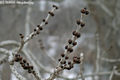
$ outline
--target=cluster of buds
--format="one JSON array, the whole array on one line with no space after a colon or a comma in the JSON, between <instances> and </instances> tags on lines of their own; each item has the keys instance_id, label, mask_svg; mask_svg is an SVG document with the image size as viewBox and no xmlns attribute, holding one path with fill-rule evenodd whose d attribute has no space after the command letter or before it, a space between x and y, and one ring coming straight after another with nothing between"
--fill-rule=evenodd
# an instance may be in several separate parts
<instances>
[{"instance_id":1,"label":"cluster of buds","mask_svg":"<svg viewBox=\"0 0 120 80\"><path fill-rule=\"evenodd\" d=\"M53 7L54 9L48 12L49 15L53 17L55 14L53 12L55 8L57 11L58 7L55 5L53 5ZM45 25L48 24L48 19L46 18L47 19L43 19L43 22Z\"/></svg>"},{"instance_id":2,"label":"cluster of buds","mask_svg":"<svg viewBox=\"0 0 120 80\"><path fill-rule=\"evenodd\" d=\"M72 32L73 38L72 38L68 40L68 44L65 46L65 53L63 53L62 52L61 57L62 58L58 59L59 63L59 65L62 69L66 69L69 70L73 68L74 66L74 64L80 64L81 62L80 57L78 57L74 56L73 59L74 60L68 60L69 58L69 53L72 53L73 51L73 47L77 45L76 39L77 41L78 37L79 39L81 35L79 29L77 28L78 29ZM79 28L83 28L85 25L85 23L81 21L83 20L81 19L77 20L76 22ZM81 11L81 15L82 14L88 15L89 13L87 9L85 8L84 7Z\"/></svg>"},{"instance_id":3,"label":"cluster of buds","mask_svg":"<svg viewBox=\"0 0 120 80\"><path fill-rule=\"evenodd\" d=\"M28 37L28 38L24 40L27 40L23 42L25 42L31 39L36 35L40 34L40 30L41 32L43 30L43 26L47 25L48 24L48 20L50 16L54 16L54 14L55 16L54 11L58 9L59 8L55 5L53 5L53 9L52 10L48 12L48 16L44 19L43 19L41 24L39 25L37 25L37 26L34 30ZM22 40L24 37L21 33L20 36Z\"/></svg>"},{"instance_id":4,"label":"cluster of buds","mask_svg":"<svg viewBox=\"0 0 120 80\"><path fill-rule=\"evenodd\" d=\"M55 79L55 77L60 73L58 72L65 70L63 69L71 70L74 66L74 64L79 64L83 62L80 60L83 60L79 58L81 57L73 57L73 60L70 60L69 57L69 53L72 53L73 51L73 47L77 45L76 39L77 40L80 36L80 29L84 27L85 25L86 24L82 22L82 18L83 14L88 15L89 13L89 11L85 8L81 10L81 19L76 21L76 22L78 26L78 27L75 31L74 30L72 34L73 34L72 38L68 40L68 43L65 47L65 52L61 54L60 60L59 58L58 61L59 61L58 65L55 70L54 73L50 74L52 75L46 80L51 80Z\"/></svg>"},{"instance_id":5,"label":"cluster of buds","mask_svg":"<svg viewBox=\"0 0 120 80\"><path fill-rule=\"evenodd\" d=\"M43 30L42 26L38 25L37 26L36 30L35 28L34 31L36 34L37 34L41 33L39 32Z\"/></svg>"},{"instance_id":6,"label":"cluster of buds","mask_svg":"<svg viewBox=\"0 0 120 80\"><path fill-rule=\"evenodd\" d=\"M19 34L21 39L25 38L24 37L24 35L23 34Z\"/></svg>"},{"instance_id":7,"label":"cluster of buds","mask_svg":"<svg viewBox=\"0 0 120 80\"><path fill-rule=\"evenodd\" d=\"M89 12L86 8L82 8L84 9L81 9L81 13L87 15L89 14Z\"/></svg>"},{"instance_id":8,"label":"cluster of buds","mask_svg":"<svg viewBox=\"0 0 120 80\"><path fill-rule=\"evenodd\" d=\"M28 73L32 73L35 74L35 72L33 68L33 66L32 66L24 59L23 58L23 57L18 54L15 54L14 62L15 60L15 62L19 62L21 65L23 69L28 71Z\"/></svg>"},{"instance_id":9,"label":"cluster of buds","mask_svg":"<svg viewBox=\"0 0 120 80\"><path fill-rule=\"evenodd\" d=\"M61 57L65 59L66 60L58 59L59 63L60 61L61 66L59 66L63 69L65 69L69 70L73 68L73 62L69 61L66 61L70 58L67 56L63 53L62 52Z\"/></svg>"},{"instance_id":10,"label":"cluster of buds","mask_svg":"<svg viewBox=\"0 0 120 80\"><path fill-rule=\"evenodd\" d=\"M76 64L80 64L81 60L80 57L74 56L73 58L73 62Z\"/></svg>"},{"instance_id":11,"label":"cluster of buds","mask_svg":"<svg viewBox=\"0 0 120 80\"><path fill-rule=\"evenodd\" d=\"M37 28L35 29L34 30L35 33L38 34L39 34L42 29L43 31L43 27L41 26L49 24L48 23L48 19L49 15L47 18L42 20L42 22L43 20L42 25L37 25ZM53 13L56 8L57 11L58 7L55 5L53 5L53 10L49 11L48 14L53 17L55 14Z\"/></svg>"}]
</instances>

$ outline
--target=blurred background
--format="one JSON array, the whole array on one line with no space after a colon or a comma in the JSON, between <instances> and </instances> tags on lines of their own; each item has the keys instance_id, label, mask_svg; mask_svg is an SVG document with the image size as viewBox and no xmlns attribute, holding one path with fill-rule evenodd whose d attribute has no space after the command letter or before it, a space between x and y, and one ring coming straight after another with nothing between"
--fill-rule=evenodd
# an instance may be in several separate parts
<instances>
[{"instance_id":1,"label":"blurred background","mask_svg":"<svg viewBox=\"0 0 120 80\"><path fill-rule=\"evenodd\" d=\"M84 28L81 31L81 37L77 40L78 44L74 49L74 51L71 55L79 55L80 53L84 53L83 74L83 75L87 75L89 76L85 76L85 80L116 80L120 80L120 72L119 74L120 68L120 14L120 0L35 0L31 1L35 4L29 5L16 5L18 4L11 5L5 4L7 5L0 5L0 42L2 42L8 40L12 40L20 42L19 33L26 35L31 32L32 32L38 23L39 25L46 16L51 9L53 4L57 5L60 8L55 12L55 16L48 21L48 25L44 27L44 30L38 36L34 38L30 41L29 42L26 47L36 58L41 64L42 65L44 69L40 68L39 71L41 75L44 79L49 77L50 75L49 70L50 71L53 71L56 66L58 62L58 58L60 58L60 54L64 52L64 47L67 42L68 39L72 37L72 31L76 29L77 27L76 23L76 19L80 19L80 10L85 7L89 10L90 14L89 15L84 17L83 20L86 24ZM65 70L59 75L61 75L67 78L58 78L55 80L67 80L71 79L76 80L82 80L76 78L78 75L80 71L79 69L79 65L75 65L73 69L69 71L70 70ZM5 64L0 65L0 80L17 80L13 74L12 76L8 63L3 63ZM33 80L30 74L29 74L21 68L19 64L15 64L18 66L18 72L28 78L28 80ZM5 46L0 46L0 48L5 48L10 50L17 47L15 46L17 45L9 45ZM115 74L113 71L115 66L116 72ZM113 72L112 78L110 79L110 76L112 72ZM21 0L24 1L30 1L28 0ZM1 58L4 55L0 55Z\"/></svg>"}]
</instances>

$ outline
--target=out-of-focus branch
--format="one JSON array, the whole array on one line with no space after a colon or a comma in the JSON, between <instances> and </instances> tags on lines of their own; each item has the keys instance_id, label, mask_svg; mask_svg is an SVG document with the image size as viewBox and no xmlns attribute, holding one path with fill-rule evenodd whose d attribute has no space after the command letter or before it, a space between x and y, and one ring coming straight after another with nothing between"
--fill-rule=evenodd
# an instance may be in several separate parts
<instances>
[{"instance_id":1,"label":"out-of-focus branch","mask_svg":"<svg viewBox=\"0 0 120 80\"><path fill-rule=\"evenodd\" d=\"M84 57L84 53L81 53L80 56L80 62L81 60L80 67L80 75L82 80L85 80L83 73L83 63Z\"/></svg>"},{"instance_id":2,"label":"out-of-focus branch","mask_svg":"<svg viewBox=\"0 0 120 80\"><path fill-rule=\"evenodd\" d=\"M120 59L110 59L101 57L100 59L104 61L113 63L114 62L120 62Z\"/></svg>"},{"instance_id":3,"label":"out-of-focus branch","mask_svg":"<svg viewBox=\"0 0 120 80\"><path fill-rule=\"evenodd\" d=\"M101 72L88 74L84 74L83 78L84 77L85 78L95 76L100 76L109 75L114 71L108 71L106 72ZM65 76L59 76L57 77L69 80L76 80L76 76L75 78L68 78ZM115 75L120 75L120 72L119 74L118 70L115 69L114 72ZM82 77L80 76L77 78L82 79Z\"/></svg>"},{"instance_id":4,"label":"out-of-focus branch","mask_svg":"<svg viewBox=\"0 0 120 80\"><path fill-rule=\"evenodd\" d=\"M112 78L114 74L116 67L117 66L114 66L109 78L109 80L112 80Z\"/></svg>"},{"instance_id":5,"label":"out-of-focus branch","mask_svg":"<svg viewBox=\"0 0 120 80\"><path fill-rule=\"evenodd\" d=\"M5 53L6 55L5 54L1 60L0 59L0 64L6 62L7 57L9 62L10 62L13 57L13 51L10 51L6 49L2 48L0 48L0 51ZM13 64L10 63L10 68L12 72L16 77L17 78L20 80L26 80L24 77L19 74L13 65ZM8 58L8 56L9 56L9 57Z\"/></svg>"},{"instance_id":6,"label":"out-of-focus branch","mask_svg":"<svg viewBox=\"0 0 120 80\"><path fill-rule=\"evenodd\" d=\"M27 51L28 53L31 57L30 61L32 59L38 66L38 67L48 73L51 73L51 71L41 64L40 61L37 60L37 59L28 48Z\"/></svg>"},{"instance_id":7,"label":"out-of-focus branch","mask_svg":"<svg viewBox=\"0 0 120 80\"><path fill-rule=\"evenodd\" d=\"M100 47L99 34L98 30L97 28L96 37L96 44L97 48L96 61L96 73L98 73L100 69ZM98 79L99 80L99 76L96 76Z\"/></svg>"},{"instance_id":8,"label":"out-of-focus branch","mask_svg":"<svg viewBox=\"0 0 120 80\"><path fill-rule=\"evenodd\" d=\"M40 45L40 49L42 50L43 54L49 58L50 58L51 62L51 64L56 65L57 64L55 59L47 54L47 52L44 46L43 41L39 39L39 41L38 41Z\"/></svg>"},{"instance_id":9,"label":"out-of-focus branch","mask_svg":"<svg viewBox=\"0 0 120 80\"><path fill-rule=\"evenodd\" d=\"M20 43L14 40L8 40L0 42L0 47L8 46L11 45L9 46L13 45L18 46L20 45Z\"/></svg>"},{"instance_id":10,"label":"out-of-focus branch","mask_svg":"<svg viewBox=\"0 0 120 80\"><path fill-rule=\"evenodd\" d=\"M0 59L0 65L6 62L8 57L9 56L5 55L1 58Z\"/></svg>"},{"instance_id":11,"label":"out-of-focus branch","mask_svg":"<svg viewBox=\"0 0 120 80\"><path fill-rule=\"evenodd\" d=\"M10 65L10 68L12 72L16 77L18 80L26 80L26 78L25 78L17 72L16 67L14 65Z\"/></svg>"},{"instance_id":12,"label":"out-of-focus branch","mask_svg":"<svg viewBox=\"0 0 120 80\"><path fill-rule=\"evenodd\" d=\"M30 5L29 7L28 5L26 16L25 29L25 37L27 37L30 33L30 22L31 18L30 20L30 14L32 10ZM27 46L27 42L24 47L25 49Z\"/></svg>"}]
</instances>

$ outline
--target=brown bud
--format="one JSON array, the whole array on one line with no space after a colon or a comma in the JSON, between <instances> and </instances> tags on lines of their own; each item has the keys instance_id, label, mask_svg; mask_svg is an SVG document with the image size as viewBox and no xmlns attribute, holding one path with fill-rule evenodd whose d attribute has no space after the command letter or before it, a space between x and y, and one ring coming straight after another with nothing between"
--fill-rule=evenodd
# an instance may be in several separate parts
<instances>
[{"instance_id":1,"label":"brown bud","mask_svg":"<svg viewBox=\"0 0 120 80\"><path fill-rule=\"evenodd\" d=\"M23 69L26 69L24 70L28 69L28 66L24 66Z\"/></svg>"},{"instance_id":2,"label":"brown bud","mask_svg":"<svg viewBox=\"0 0 120 80\"><path fill-rule=\"evenodd\" d=\"M36 34L39 34L41 32L37 31Z\"/></svg>"},{"instance_id":3,"label":"brown bud","mask_svg":"<svg viewBox=\"0 0 120 80\"><path fill-rule=\"evenodd\" d=\"M20 63L21 65L24 64L21 60Z\"/></svg>"},{"instance_id":4,"label":"brown bud","mask_svg":"<svg viewBox=\"0 0 120 80\"><path fill-rule=\"evenodd\" d=\"M32 71L33 74L35 74L35 71Z\"/></svg>"},{"instance_id":5,"label":"brown bud","mask_svg":"<svg viewBox=\"0 0 120 80\"><path fill-rule=\"evenodd\" d=\"M22 67L25 67L25 64L21 64Z\"/></svg>"},{"instance_id":6,"label":"brown bud","mask_svg":"<svg viewBox=\"0 0 120 80\"><path fill-rule=\"evenodd\" d=\"M36 29L33 30L36 31Z\"/></svg>"},{"instance_id":7,"label":"brown bud","mask_svg":"<svg viewBox=\"0 0 120 80\"><path fill-rule=\"evenodd\" d=\"M54 13L49 11L48 13L52 16L54 16Z\"/></svg>"},{"instance_id":8,"label":"brown bud","mask_svg":"<svg viewBox=\"0 0 120 80\"><path fill-rule=\"evenodd\" d=\"M65 49L68 49L68 45L67 46L66 44Z\"/></svg>"},{"instance_id":9,"label":"brown bud","mask_svg":"<svg viewBox=\"0 0 120 80\"><path fill-rule=\"evenodd\" d=\"M58 59L58 61L61 61L61 59Z\"/></svg>"},{"instance_id":10,"label":"brown bud","mask_svg":"<svg viewBox=\"0 0 120 80\"><path fill-rule=\"evenodd\" d=\"M21 61L22 59L21 55L18 59Z\"/></svg>"},{"instance_id":11,"label":"brown bud","mask_svg":"<svg viewBox=\"0 0 120 80\"><path fill-rule=\"evenodd\" d=\"M72 51L73 53L73 49L71 48L66 49L71 53Z\"/></svg>"},{"instance_id":12,"label":"brown bud","mask_svg":"<svg viewBox=\"0 0 120 80\"><path fill-rule=\"evenodd\" d=\"M24 58L23 61L23 63L26 63L27 62Z\"/></svg>"},{"instance_id":13,"label":"brown bud","mask_svg":"<svg viewBox=\"0 0 120 80\"><path fill-rule=\"evenodd\" d=\"M71 38L70 40L69 38L68 43L71 44L72 42Z\"/></svg>"},{"instance_id":14,"label":"brown bud","mask_svg":"<svg viewBox=\"0 0 120 80\"><path fill-rule=\"evenodd\" d=\"M55 5L52 6L55 7L57 9L59 8Z\"/></svg>"},{"instance_id":15,"label":"brown bud","mask_svg":"<svg viewBox=\"0 0 120 80\"><path fill-rule=\"evenodd\" d=\"M45 22L46 26L48 23L49 22Z\"/></svg>"},{"instance_id":16,"label":"brown bud","mask_svg":"<svg viewBox=\"0 0 120 80\"><path fill-rule=\"evenodd\" d=\"M63 53L62 52L61 57L64 57L66 55Z\"/></svg>"},{"instance_id":17,"label":"brown bud","mask_svg":"<svg viewBox=\"0 0 120 80\"><path fill-rule=\"evenodd\" d=\"M43 28L39 25L36 26L40 29L38 30L43 30Z\"/></svg>"},{"instance_id":18,"label":"brown bud","mask_svg":"<svg viewBox=\"0 0 120 80\"><path fill-rule=\"evenodd\" d=\"M65 67L61 65L61 68L63 68Z\"/></svg>"},{"instance_id":19,"label":"brown bud","mask_svg":"<svg viewBox=\"0 0 120 80\"><path fill-rule=\"evenodd\" d=\"M71 34L76 35L76 31L72 31L74 32Z\"/></svg>"},{"instance_id":20,"label":"brown bud","mask_svg":"<svg viewBox=\"0 0 120 80\"><path fill-rule=\"evenodd\" d=\"M16 56L17 58L21 56L19 54L15 54L15 58Z\"/></svg>"},{"instance_id":21,"label":"brown bud","mask_svg":"<svg viewBox=\"0 0 120 80\"><path fill-rule=\"evenodd\" d=\"M80 21L79 19L75 22L79 25L80 25Z\"/></svg>"},{"instance_id":22,"label":"brown bud","mask_svg":"<svg viewBox=\"0 0 120 80\"><path fill-rule=\"evenodd\" d=\"M69 59L68 55L67 57L66 55L65 59Z\"/></svg>"},{"instance_id":23,"label":"brown bud","mask_svg":"<svg viewBox=\"0 0 120 80\"><path fill-rule=\"evenodd\" d=\"M73 42L73 46L77 45L77 42Z\"/></svg>"},{"instance_id":24,"label":"brown bud","mask_svg":"<svg viewBox=\"0 0 120 80\"><path fill-rule=\"evenodd\" d=\"M69 61L68 64L71 64L71 61Z\"/></svg>"},{"instance_id":25,"label":"brown bud","mask_svg":"<svg viewBox=\"0 0 120 80\"><path fill-rule=\"evenodd\" d=\"M17 62L20 60L18 58L14 58L14 61Z\"/></svg>"},{"instance_id":26,"label":"brown bud","mask_svg":"<svg viewBox=\"0 0 120 80\"><path fill-rule=\"evenodd\" d=\"M84 7L82 10L81 8L81 13L84 14L85 14L86 10Z\"/></svg>"},{"instance_id":27,"label":"brown bud","mask_svg":"<svg viewBox=\"0 0 120 80\"><path fill-rule=\"evenodd\" d=\"M29 63L26 63L27 66L29 66Z\"/></svg>"},{"instance_id":28,"label":"brown bud","mask_svg":"<svg viewBox=\"0 0 120 80\"><path fill-rule=\"evenodd\" d=\"M88 15L89 13L89 11L86 11L85 14Z\"/></svg>"},{"instance_id":29,"label":"brown bud","mask_svg":"<svg viewBox=\"0 0 120 80\"><path fill-rule=\"evenodd\" d=\"M80 37L80 33L76 33L76 37L79 38Z\"/></svg>"},{"instance_id":30,"label":"brown bud","mask_svg":"<svg viewBox=\"0 0 120 80\"><path fill-rule=\"evenodd\" d=\"M66 64L66 61L64 61L63 64Z\"/></svg>"},{"instance_id":31,"label":"brown bud","mask_svg":"<svg viewBox=\"0 0 120 80\"><path fill-rule=\"evenodd\" d=\"M81 27L84 27L85 25L86 24L82 22L80 23Z\"/></svg>"},{"instance_id":32,"label":"brown bud","mask_svg":"<svg viewBox=\"0 0 120 80\"><path fill-rule=\"evenodd\" d=\"M43 22L45 22L45 19L43 19Z\"/></svg>"},{"instance_id":33,"label":"brown bud","mask_svg":"<svg viewBox=\"0 0 120 80\"><path fill-rule=\"evenodd\" d=\"M29 68L33 70L33 66L29 66Z\"/></svg>"},{"instance_id":34,"label":"brown bud","mask_svg":"<svg viewBox=\"0 0 120 80\"><path fill-rule=\"evenodd\" d=\"M28 73L32 73L32 71L30 70L28 70Z\"/></svg>"},{"instance_id":35,"label":"brown bud","mask_svg":"<svg viewBox=\"0 0 120 80\"><path fill-rule=\"evenodd\" d=\"M59 63L64 64L64 62L62 61Z\"/></svg>"},{"instance_id":36,"label":"brown bud","mask_svg":"<svg viewBox=\"0 0 120 80\"><path fill-rule=\"evenodd\" d=\"M25 37L21 34L19 34L22 39Z\"/></svg>"}]
</instances>

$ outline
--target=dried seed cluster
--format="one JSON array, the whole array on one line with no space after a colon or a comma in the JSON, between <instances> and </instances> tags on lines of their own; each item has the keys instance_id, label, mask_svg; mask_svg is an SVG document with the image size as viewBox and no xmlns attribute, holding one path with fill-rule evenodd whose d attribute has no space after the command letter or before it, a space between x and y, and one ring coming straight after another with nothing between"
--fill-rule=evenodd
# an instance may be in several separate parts
<instances>
[{"instance_id":1,"label":"dried seed cluster","mask_svg":"<svg viewBox=\"0 0 120 80\"><path fill-rule=\"evenodd\" d=\"M72 53L73 51L73 47L77 45L76 39L77 41L78 37L79 39L81 35L79 31L80 30L76 30L72 32L73 38L72 38L68 40L68 43L65 47L65 51L66 49L65 53L63 53L62 52L61 57L62 58L58 59L59 63L59 67L63 68L61 69L65 69L69 70L73 68L74 66L74 64L80 64L81 62L80 57L78 57L74 56L73 59L74 60L69 60L69 53ZM82 20L81 21L80 19L76 21L77 24L79 28L83 28L85 25L84 21L83 23ZM85 8L81 10L81 14L83 14L88 15L89 13L87 9ZM80 26L79 27L79 25L80 25Z\"/></svg>"},{"instance_id":2,"label":"dried seed cluster","mask_svg":"<svg viewBox=\"0 0 120 80\"><path fill-rule=\"evenodd\" d=\"M23 57L18 54L16 54L14 60L15 62L19 62L21 65L23 69L28 71L28 73L32 73L35 74L35 72L33 68L33 66L32 66L24 59L23 58Z\"/></svg>"}]
</instances>

